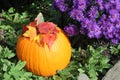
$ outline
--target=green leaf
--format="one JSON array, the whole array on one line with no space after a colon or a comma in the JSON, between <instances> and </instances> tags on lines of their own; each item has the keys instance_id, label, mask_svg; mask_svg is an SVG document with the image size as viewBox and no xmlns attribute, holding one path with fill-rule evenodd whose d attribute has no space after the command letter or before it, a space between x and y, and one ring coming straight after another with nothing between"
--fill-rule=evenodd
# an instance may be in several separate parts
<instances>
[{"instance_id":1,"label":"green leaf","mask_svg":"<svg viewBox=\"0 0 120 80\"><path fill-rule=\"evenodd\" d=\"M85 72L86 71L81 68L78 69L78 70L81 74Z\"/></svg>"},{"instance_id":2,"label":"green leaf","mask_svg":"<svg viewBox=\"0 0 120 80\"><path fill-rule=\"evenodd\" d=\"M8 66L5 64L3 64L3 71L7 71Z\"/></svg>"},{"instance_id":3,"label":"green leaf","mask_svg":"<svg viewBox=\"0 0 120 80\"><path fill-rule=\"evenodd\" d=\"M89 44L88 48L91 54L95 53L95 49L91 46Z\"/></svg>"},{"instance_id":4,"label":"green leaf","mask_svg":"<svg viewBox=\"0 0 120 80\"><path fill-rule=\"evenodd\" d=\"M19 14L17 13L15 13L14 17L13 22L18 22L19 18Z\"/></svg>"},{"instance_id":5,"label":"green leaf","mask_svg":"<svg viewBox=\"0 0 120 80\"><path fill-rule=\"evenodd\" d=\"M17 65L10 70L20 70L25 67L26 63L24 60L24 62L18 61Z\"/></svg>"},{"instance_id":6,"label":"green leaf","mask_svg":"<svg viewBox=\"0 0 120 80\"><path fill-rule=\"evenodd\" d=\"M0 48L0 53L1 53L3 49L1 45Z\"/></svg>"},{"instance_id":7,"label":"green leaf","mask_svg":"<svg viewBox=\"0 0 120 80\"><path fill-rule=\"evenodd\" d=\"M120 52L119 51L116 47L110 46L111 55L112 54L116 55Z\"/></svg>"},{"instance_id":8,"label":"green leaf","mask_svg":"<svg viewBox=\"0 0 120 80\"><path fill-rule=\"evenodd\" d=\"M47 80L43 77L39 76L38 79L35 80Z\"/></svg>"},{"instance_id":9,"label":"green leaf","mask_svg":"<svg viewBox=\"0 0 120 80\"><path fill-rule=\"evenodd\" d=\"M26 72L25 71L24 76L28 77L29 75L29 77L33 75L32 74L31 72Z\"/></svg>"},{"instance_id":10,"label":"green leaf","mask_svg":"<svg viewBox=\"0 0 120 80\"><path fill-rule=\"evenodd\" d=\"M104 68L110 68L111 66L111 65L107 63L111 60L109 58L105 57L106 58L102 58L101 61L101 67Z\"/></svg>"},{"instance_id":11,"label":"green leaf","mask_svg":"<svg viewBox=\"0 0 120 80\"><path fill-rule=\"evenodd\" d=\"M73 53L76 51L73 47L72 50Z\"/></svg>"},{"instance_id":12,"label":"green leaf","mask_svg":"<svg viewBox=\"0 0 120 80\"><path fill-rule=\"evenodd\" d=\"M53 80L62 80L61 77L57 76L59 75L54 75L53 78Z\"/></svg>"},{"instance_id":13,"label":"green leaf","mask_svg":"<svg viewBox=\"0 0 120 80\"><path fill-rule=\"evenodd\" d=\"M97 76L98 75L96 71L94 69L90 69L88 72L90 76L90 78L93 78L91 80L93 79L96 80L98 79Z\"/></svg>"},{"instance_id":14,"label":"green leaf","mask_svg":"<svg viewBox=\"0 0 120 80\"><path fill-rule=\"evenodd\" d=\"M118 49L120 50L120 43L117 48Z\"/></svg>"},{"instance_id":15,"label":"green leaf","mask_svg":"<svg viewBox=\"0 0 120 80\"><path fill-rule=\"evenodd\" d=\"M11 62L7 59L5 59L1 58L0 60L2 63L2 65L5 64L8 66L11 66L12 62Z\"/></svg>"},{"instance_id":16,"label":"green leaf","mask_svg":"<svg viewBox=\"0 0 120 80\"><path fill-rule=\"evenodd\" d=\"M23 12L22 15L21 17L20 15L20 19L26 19L28 16L27 12Z\"/></svg>"},{"instance_id":17,"label":"green leaf","mask_svg":"<svg viewBox=\"0 0 120 80\"><path fill-rule=\"evenodd\" d=\"M11 80L11 75L10 75L6 72L4 75L4 80Z\"/></svg>"},{"instance_id":18,"label":"green leaf","mask_svg":"<svg viewBox=\"0 0 120 80\"><path fill-rule=\"evenodd\" d=\"M13 51L9 50L6 46L6 48L4 48L3 56L6 58L10 59L11 58L15 56L15 54L11 52Z\"/></svg>"},{"instance_id":19,"label":"green leaf","mask_svg":"<svg viewBox=\"0 0 120 80\"><path fill-rule=\"evenodd\" d=\"M15 9L12 7L7 11L10 13L14 13Z\"/></svg>"},{"instance_id":20,"label":"green leaf","mask_svg":"<svg viewBox=\"0 0 120 80\"><path fill-rule=\"evenodd\" d=\"M97 48L96 51L100 53L101 53L106 50L106 48L101 46Z\"/></svg>"}]
</instances>

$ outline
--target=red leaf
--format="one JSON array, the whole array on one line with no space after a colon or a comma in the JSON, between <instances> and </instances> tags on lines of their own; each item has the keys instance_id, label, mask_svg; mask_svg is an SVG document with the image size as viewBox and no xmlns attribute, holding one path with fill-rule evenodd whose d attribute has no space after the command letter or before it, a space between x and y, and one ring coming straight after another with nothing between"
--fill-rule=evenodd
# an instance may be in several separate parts
<instances>
[{"instance_id":1,"label":"red leaf","mask_svg":"<svg viewBox=\"0 0 120 80\"><path fill-rule=\"evenodd\" d=\"M28 30L22 35L25 37L29 37L31 39L29 40L34 40L37 35L37 33L36 28L31 26L27 26Z\"/></svg>"},{"instance_id":2,"label":"red leaf","mask_svg":"<svg viewBox=\"0 0 120 80\"><path fill-rule=\"evenodd\" d=\"M33 20L35 21L29 23L28 25L24 25L22 29L22 33L24 33L28 30L27 26L37 27L36 26L37 20Z\"/></svg>"},{"instance_id":3,"label":"red leaf","mask_svg":"<svg viewBox=\"0 0 120 80\"><path fill-rule=\"evenodd\" d=\"M28 29L26 25L22 27L22 33L25 33Z\"/></svg>"},{"instance_id":4,"label":"red leaf","mask_svg":"<svg viewBox=\"0 0 120 80\"><path fill-rule=\"evenodd\" d=\"M44 22L40 23L37 27L39 32L43 34L52 33L54 33L56 29L56 25L51 22Z\"/></svg>"},{"instance_id":5,"label":"red leaf","mask_svg":"<svg viewBox=\"0 0 120 80\"><path fill-rule=\"evenodd\" d=\"M42 43L40 44L46 43L50 49L56 39L56 35L52 34L44 34L46 35L42 35L44 36L42 37L40 42Z\"/></svg>"},{"instance_id":6,"label":"red leaf","mask_svg":"<svg viewBox=\"0 0 120 80\"><path fill-rule=\"evenodd\" d=\"M29 23L29 26L36 27L37 23L37 20L33 20L35 21Z\"/></svg>"}]
</instances>

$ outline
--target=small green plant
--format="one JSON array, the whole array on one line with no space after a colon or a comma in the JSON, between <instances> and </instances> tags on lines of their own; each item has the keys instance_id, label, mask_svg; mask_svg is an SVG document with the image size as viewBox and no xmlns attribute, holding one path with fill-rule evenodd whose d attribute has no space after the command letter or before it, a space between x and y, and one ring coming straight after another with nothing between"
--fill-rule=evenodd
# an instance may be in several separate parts
<instances>
[{"instance_id":1,"label":"small green plant","mask_svg":"<svg viewBox=\"0 0 120 80\"><path fill-rule=\"evenodd\" d=\"M17 62L18 61L14 59L15 57L15 53L14 53L9 49L6 47L4 47L0 46L0 67L1 65L0 72L0 79L3 80L33 80L30 78L32 75L32 73L28 72L27 72L22 68L24 67L26 63L24 62L19 61Z\"/></svg>"},{"instance_id":2,"label":"small green plant","mask_svg":"<svg viewBox=\"0 0 120 80\"><path fill-rule=\"evenodd\" d=\"M19 23L23 24L29 21L28 14L27 12L18 13L12 6L8 11L6 11L2 10L2 17L4 20L3 19L4 23L6 20L7 24L8 24L8 23L12 25L15 25L16 22L17 23L21 24ZM13 23L14 23L14 24L13 24Z\"/></svg>"},{"instance_id":3,"label":"small green plant","mask_svg":"<svg viewBox=\"0 0 120 80\"><path fill-rule=\"evenodd\" d=\"M0 25L0 28L2 32L1 37L1 43L3 43L3 44L8 46L8 45L12 47L14 46L15 48L15 44L16 42L17 36L15 32L15 29L9 25Z\"/></svg>"},{"instance_id":4,"label":"small green plant","mask_svg":"<svg viewBox=\"0 0 120 80\"><path fill-rule=\"evenodd\" d=\"M105 69L112 67L111 66L109 63L110 59L106 56L105 57L102 53L106 50L106 48L101 46L95 49L91 46L88 46L87 52L86 52L88 56L89 54L89 56L86 61L83 65L81 64L79 69L77 70L81 73L85 73L89 75L87 76L89 76L91 80L98 80L98 76L100 76L99 73L103 73Z\"/></svg>"},{"instance_id":5,"label":"small green plant","mask_svg":"<svg viewBox=\"0 0 120 80\"><path fill-rule=\"evenodd\" d=\"M110 46L110 51L112 55L118 55L120 52L120 44L116 46Z\"/></svg>"},{"instance_id":6,"label":"small green plant","mask_svg":"<svg viewBox=\"0 0 120 80\"><path fill-rule=\"evenodd\" d=\"M21 32L21 29L23 25L29 21L29 18L27 18L28 16L26 12L21 13L21 14L17 12L16 12L14 8L11 8L7 11L2 10L4 11L2 11L1 16L2 20L0 22L0 40L3 45L8 46L14 48L16 43L17 37Z\"/></svg>"}]
</instances>

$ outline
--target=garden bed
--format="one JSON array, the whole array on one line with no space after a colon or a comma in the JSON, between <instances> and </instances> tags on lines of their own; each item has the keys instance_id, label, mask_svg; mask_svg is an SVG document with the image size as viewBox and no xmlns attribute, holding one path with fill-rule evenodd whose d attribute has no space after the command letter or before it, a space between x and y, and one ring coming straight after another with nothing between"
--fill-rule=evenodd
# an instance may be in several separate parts
<instances>
[{"instance_id":1,"label":"garden bed","mask_svg":"<svg viewBox=\"0 0 120 80\"><path fill-rule=\"evenodd\" d=\"M69 15L62 11L53 9L52 5L53 1L51 0L46 0L48 1L42 0L43 1L36 0L24 1L18 0L14 2L7 2L8 6L4 7L5 6L0 6L2 7L0 12L0 67L1 65L0 72L0 79L3 80L77 80L78 75L83 73L87 75L90 79L91 80L100 80L104 77L108 70L118 62L120 58L120 53L119 55L120 50L120 46L119 42L116 44L112 42L111 42L110 38L106 39L104 35L100 38L96 38L96 37L91 38L85 34L79 33L74 34L76 35L70 34L68 34L65 28L65 27L69 27L69 23L73 22L73 23L77 25L77 27L80 28L79 23L73 19L69 17ZM57 74L49 77L45 77L36 75L31 72L29 72L24 68L26 63L27 62L22 62L17 58L16 53L16 45L18 37L22 32L22 27L32 21L36 17L39 12L42 12L46 22L47 21L53 22L59 26L65 33L70 41L72 48L72 56L69 65L64 69L60 71L57 71ZM77 31L78 29L74 31L78 32ZM14 5L17 4L19 5ZM24 5L27 4L29 5Z\"/></svg>"}]
</instances>

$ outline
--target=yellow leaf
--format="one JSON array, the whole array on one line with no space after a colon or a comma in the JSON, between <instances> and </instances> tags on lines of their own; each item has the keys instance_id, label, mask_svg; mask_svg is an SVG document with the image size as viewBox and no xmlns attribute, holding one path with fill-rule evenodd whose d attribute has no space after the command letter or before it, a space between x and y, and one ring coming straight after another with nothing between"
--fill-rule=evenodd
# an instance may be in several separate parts
<instances>
[{"instance_id":1,"label":"yellow leaf","mask_svg":"<svg viewBox=\"0 0 120 80\"><path fill-rule=\"evenodd\" d=\"M40 41L40 39L41 35L39 34L33 39L38 42Z\"/></svg>"},{"instance_id":2,"label":"yellow leaf","mask_svg":"<svg viewBox=\"0 0 120 80\"><path fill-rule=\"evenodd\" d=\"M31 39L29 40L34 40L34 39L37 35L37 33L36 28L31 26L27 26L28 30L22 35L25 37L29 37Z\"/></svg>"}]
</instances>

